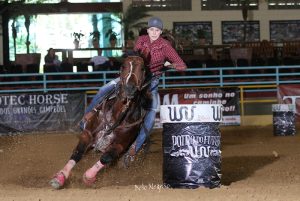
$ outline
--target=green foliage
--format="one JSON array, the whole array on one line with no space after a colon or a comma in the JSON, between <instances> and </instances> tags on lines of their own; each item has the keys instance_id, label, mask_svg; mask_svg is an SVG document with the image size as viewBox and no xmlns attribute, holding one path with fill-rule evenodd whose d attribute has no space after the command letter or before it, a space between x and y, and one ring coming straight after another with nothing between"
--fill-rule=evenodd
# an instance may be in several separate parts
<instances>
[{"instance_id":1,"label":"green foliage","mask_svg":"<svg viewBox=\"0 0 300 201\"><path fill-rule=\"evenodd\" d=\"M110 39L109 40L109 41L116 40L117 39L117 35L119 35L111 29L110 29L106 32L105 37Z\"/></svg>"},{"instance_id":2,"label":"green foliage","mask_svg":"<svg viewBox=\"0 0 300 201\"><path fill-rule=\"evenodd\" d=\"M8 6L11 11L10 14L10 18L14 20L12 21L15 21L22 16L24 16L25 20L24 26L25 26L27 32L26 43L25 41L26 48L26 52L29 53L30 51L30 43L31 45L30 38L30 27L31 21L35 15L33 15L31 10L21 9L23 4L27 3L31 3L40 4L46 1L47 0L23 0L19 1L12 1L8 3L10 3ZM14 29L16 28L14 27L12 27L12 31L14 35L14 44L15 54L16 52L16 45L17 45L16 41L17 33Z\"/></svg>"},{"instance_id":3,"label":"green foliage","mask_svg":"<svg viewBox=\"0 0 300 201\"><path fill-rule=\"evenodd\" d=\"M79 32L73 32L74 41L75 40L80 41L81 37L85 36L84 35L83 33Z\"/></svg>"},{"instance_id":4,"label":"green foliage","mask_svg":"<svg viewBox=\"0 0 300 201\"><path fill-rule=\"evenodd\" d=\"M98 31L94 31L90 33L90 35L92 38L92 40L94 40L98 41L100 37L100 32Z\"/></svg>"},{"instance_id":5,"label":"green foliage","mask_svg":"<svg viewBox=\"0 0 300 201\"><path fill-rule=\"evenodd\" d=\"M146 26L147 25L143 22L140 22L140 20L150 16L152 15L148 14L148 9L145 7L135 7L131 4L130 4L127 9L124 13L115 13L114 12L113 17L104 17L103 19L105 23L110 23L115 22L120 23L124 31L124 34L125 40L130 39L129 36L129 32L135 29L142 28Z\"/></svg>"}]
</instances>

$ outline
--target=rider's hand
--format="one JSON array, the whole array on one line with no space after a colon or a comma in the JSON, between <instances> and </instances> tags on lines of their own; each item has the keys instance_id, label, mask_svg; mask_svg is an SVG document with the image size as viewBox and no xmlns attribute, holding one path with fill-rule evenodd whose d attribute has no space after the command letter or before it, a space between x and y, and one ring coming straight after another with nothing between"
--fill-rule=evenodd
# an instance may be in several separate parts
<instances>
[{"instance_id":1,"label":"rider's hand","mask_svg":"<svg viewBox=\"0 0 300 201\"><path fill-rule=\"evenodd\" d=\"M182 71L186 69L187 68L186 65L180 65L176 64L178 65L174 64L172 65L168 65L165 67L175 69L179 71Z\"/></svg>"},{"instance_id":2,"label":"rider's hand","mask_svg":"<svg viewBox=\"0 0 300 201\"><path fill-rule=\"evenodd\" d=\"M187 66L185 65L177 65L175 68L177 69L175 70L182 71L186 70Z\"/></svg>"}]
</instances>

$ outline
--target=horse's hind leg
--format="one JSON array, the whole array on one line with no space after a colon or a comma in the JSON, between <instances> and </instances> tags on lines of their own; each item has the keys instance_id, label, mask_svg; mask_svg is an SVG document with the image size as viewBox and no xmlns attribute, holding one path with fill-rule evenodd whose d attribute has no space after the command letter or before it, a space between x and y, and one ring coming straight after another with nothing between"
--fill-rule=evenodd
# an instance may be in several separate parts
<instances>
[{"instance_id":1,"label":"horse's hind leg","mask_svg":"<svg viewBox=\"0 0 300 201\"><path fill-rule=\"evenodd\" d=\"M91 139L90 135L86 132L84 132L80 137L79 142L75 149L74 149L73 153L70 158L70 159L63 168L55 174L53 178L49 182L52 187L56 189L59 189L63 187L65 183L65 181L69 178L71 171L74 167L81 159L86 151L90 143Z\"/></svg>"},{"instance_id":2,"label":"horse's hind leg","mask_svg":"<svg viewBox=\"0 0 300 201\"><path fill-rule=\"evenodd\" d=\"M118 157L121 150L114 148L106 152L101 156L100 160L96 162L93 166L84 173L83 178L83 182L87 185L89 186L93 184L96 180L96 176L99 171L103 168L108 165Z\"/></svg>"}]
</instances>

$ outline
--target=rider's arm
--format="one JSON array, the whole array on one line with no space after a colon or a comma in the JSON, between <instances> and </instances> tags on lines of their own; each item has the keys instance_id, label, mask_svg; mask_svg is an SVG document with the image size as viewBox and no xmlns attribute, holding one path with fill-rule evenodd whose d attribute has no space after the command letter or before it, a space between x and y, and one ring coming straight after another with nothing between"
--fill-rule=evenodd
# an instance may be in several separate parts
<instances>
[{"instance_id":1,"label":"rider's arm","mask_svg":"<svg viewBox=\"0 0 300 201\"><path fill-rule=\"evenodd\" d=\"M164 45L164 51L166 58L166 60L170 62L172 64L168 66L168 67L176 69L181 71L186 69L187 67L183 60L180 57L174 48L170 45L166 45L165 47Z\"/></svg>"}]
</instances>

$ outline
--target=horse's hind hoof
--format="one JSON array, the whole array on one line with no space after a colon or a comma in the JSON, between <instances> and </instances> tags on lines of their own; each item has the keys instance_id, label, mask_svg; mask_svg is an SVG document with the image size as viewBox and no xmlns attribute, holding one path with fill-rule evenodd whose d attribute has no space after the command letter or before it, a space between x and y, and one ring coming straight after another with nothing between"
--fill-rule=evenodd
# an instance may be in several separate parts
<instances>
[{"instance_id":1,"label":"horse's hind hoof","mask_svg":"<svg viewBox=\"0 0 300 201\"><path fill-rule=\"evenodd\" d=\"M56 173L54 177L50 180L49 184L55 189L60 189L62 188L64 184L66 179L65 175L61 172L57 173Z\"/></svg>"},{"instance_id":2,"label":"horse's hind hoof","mask_svg":"<svg viewBox=\"0 0 300 201\"><path fill-rule=\"evenodd\" d=\"M83 181L85 185L90 187L91 186L95 183L96 179L96 177L88 178L84 172L83 179Z\"/></svg>"}]
</instances>

